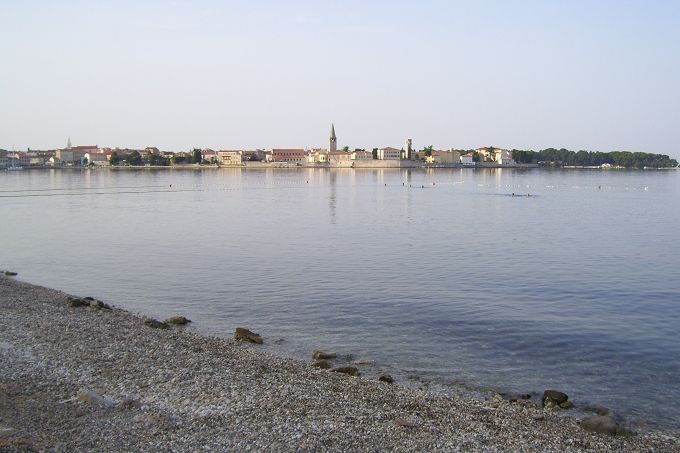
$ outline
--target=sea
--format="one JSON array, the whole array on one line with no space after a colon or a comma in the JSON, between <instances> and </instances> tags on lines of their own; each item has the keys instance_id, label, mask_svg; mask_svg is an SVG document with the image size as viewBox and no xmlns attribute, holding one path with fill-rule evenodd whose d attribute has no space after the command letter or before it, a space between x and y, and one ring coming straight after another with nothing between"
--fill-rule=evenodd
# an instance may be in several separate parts
<instances>
[{"instance_id":1,"label":"sea","mask_svg":"<svg viewBox=\"0 0 680 453\"><path fill-rule=\"evenodd\" d=\"M313 349L338 352L338 363L358 362L362 375L370 380L386 372L401 384L434 392L484 394L489 391L529 394L538 402L544 389L564 390L577 407L564 413L579 416L590 405L606 406L625 425L636 430L679 430L680 419L680 171L668 170L424 169L209 168L202 170L164 169L157 170L69 169L0 172L0 268L19 272L19 279L84 296L92 296L137 313L161 319L182 314L193 321L187 329L204 335L230 337L237 326L246 327L264 336L263 350L310 362Z\"/></svg>"}]
</instances>

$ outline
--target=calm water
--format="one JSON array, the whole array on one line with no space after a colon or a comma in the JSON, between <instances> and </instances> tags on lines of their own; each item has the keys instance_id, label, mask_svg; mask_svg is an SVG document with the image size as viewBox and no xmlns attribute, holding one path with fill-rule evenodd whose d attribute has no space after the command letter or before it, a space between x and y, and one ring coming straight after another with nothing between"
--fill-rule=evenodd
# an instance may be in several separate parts
<instances>
[{"instance_id":1,"label":"calm water","mask_svg":"<svg viewBox=\"0 0 680 453\"><path fill-rule=\"evenodd\" d=\"M444 169L428 170L253 170L227 169L198 171L32 171L0 173L0 268L18 270L22 279L82 295L92 295L137 312L160 318L181 313L194 320L191 330L228 337L239 324L264 334L267 350L306 359L316 347L352 354L355 359L375 359L363 372L371 377L385 370L407 383L427 383L433 388L454 392L461 383L521 392L539 392L549 387L564 390L577 404L594 403L610 407L632 427L680 427L680 255L680 171L544 171Z\"/></svg>"}]
</instances>

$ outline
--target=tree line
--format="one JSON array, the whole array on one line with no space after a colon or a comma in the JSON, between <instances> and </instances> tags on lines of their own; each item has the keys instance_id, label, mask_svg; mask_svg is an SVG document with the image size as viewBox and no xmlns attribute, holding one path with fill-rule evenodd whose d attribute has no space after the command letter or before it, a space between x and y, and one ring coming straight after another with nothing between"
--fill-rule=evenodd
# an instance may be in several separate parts
<instances>
[{"instance_id":1,"label":"tree line","mask_svg":"<svg viewBox=\"0 0 680 453\"><path fill-rule=\"evenodd\" d=\"M111 155L109 161L110 165L123 165L138 166L148 164L152 166L167 166L171 164L190 164L202 162L202 157L200 149L195 149L189 153L185 153L168 157L160 155L151 154L143 156L136 150L119 154L115 150Z\"/></svg>"},{"instance_id":2,"label":"tree line","mask_svg":"<svg viewBox=\"0 0 680 453\"><path fill-rule=\"evenodd\" d=\"M599 166L606 164L628 168L642 168L646 167L659 168L678 167L678 162L667 155L641 152L616 151L610 152L572 151L565 149L548 148L540 151L512 150L513 159L519 163L533 163L541 165L562 166Z\"/></svg>"}]
</instances>

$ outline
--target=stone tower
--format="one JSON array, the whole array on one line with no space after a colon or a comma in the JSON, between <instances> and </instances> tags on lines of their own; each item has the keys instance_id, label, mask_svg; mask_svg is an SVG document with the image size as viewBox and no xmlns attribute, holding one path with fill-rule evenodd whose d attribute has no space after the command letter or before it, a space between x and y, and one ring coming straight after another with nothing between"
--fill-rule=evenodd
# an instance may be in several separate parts
<instances>
[{"instance_id":1,"label":"stone tower","mask_svg":"<svg viewBox=\"0 0 680 453\"><path fill-rule=\"evenodd\" d=\"M404 149L403 154L403 158L408 160L411 159L412 145L412 139L408 137L405 141Z\"/></svg>"},{"instance_id":2,"label":"stone tower","mask_svg":"<svg viewBox=\"0 0 680 453\"><path fill-rule=\"evenodd\" d=\"M329 142L329 152L333 152L337 151L337 140L334 128L334 125L332 124L330 133Z\"/></svg>"}]
</instances>

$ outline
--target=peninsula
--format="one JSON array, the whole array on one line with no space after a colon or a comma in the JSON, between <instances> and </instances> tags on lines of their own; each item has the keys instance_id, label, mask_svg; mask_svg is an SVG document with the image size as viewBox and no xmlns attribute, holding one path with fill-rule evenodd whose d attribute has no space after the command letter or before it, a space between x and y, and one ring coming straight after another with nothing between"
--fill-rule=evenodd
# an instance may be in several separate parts
<instances>
[{"instance_id":1,"label":"peninsula","mask_svg":"<svg viewBox=\"0 0 680 453\"><path fill-rule=\"evenodd\" d=\"M98 167L221 167L276 167L351 168L412 168L416 167L529 168L538 166L596 168L678 168L678 162L667 155L624 151L607 152L571 151L564 149L549 148L540 151L512 150L490 146L467 150L454 148L438 149L428 146L416 151L411 138L406 139L402 148L388 146L369 148L352 148L348 146L338 149L335 127L331 125L327 148L283 148L244 150L219 150L195 148L189 151L162 151L154 146L138 149L101 147L95 145L73 146L69 137L66 148L42 151L31 150L10 152L6 150L0 150L0 169Z\"/></svg>"}]
</instances>

